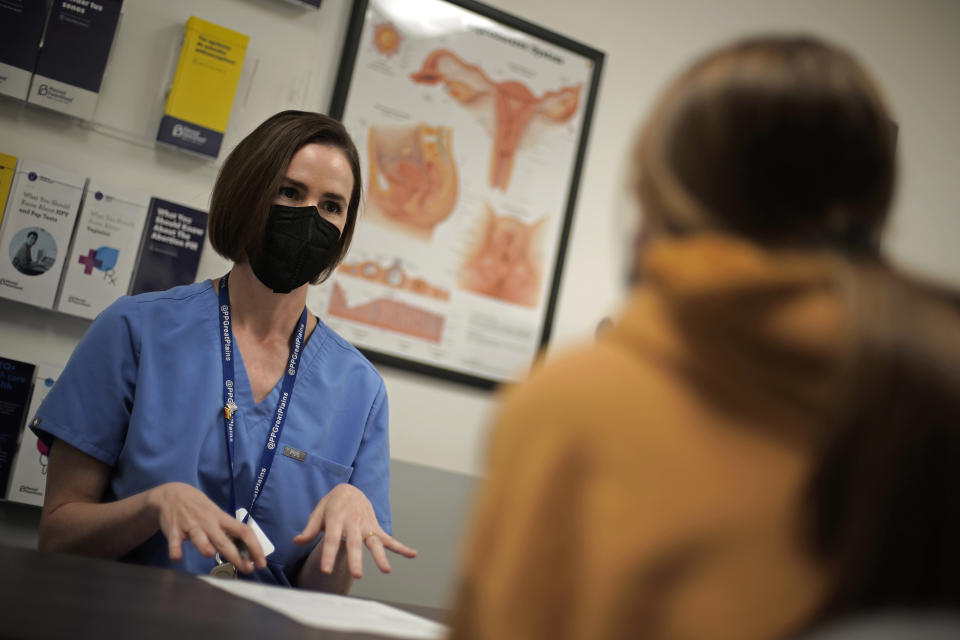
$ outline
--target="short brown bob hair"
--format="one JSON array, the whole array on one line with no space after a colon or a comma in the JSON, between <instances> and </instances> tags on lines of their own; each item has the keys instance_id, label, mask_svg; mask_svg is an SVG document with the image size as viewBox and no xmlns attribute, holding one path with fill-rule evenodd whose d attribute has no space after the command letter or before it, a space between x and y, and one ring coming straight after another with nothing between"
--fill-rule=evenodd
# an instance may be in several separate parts
<instances>
[{"instance_id":1,"label":"short brown bob hair","mask_svg":"<svg viewBox=\"0 0 960 640\"><path fill-rule=\"evenodd\" d=\"M344 152L355 180L347 209L347 219L341 234L335 258L330 267L313 279L312 285L325 280L346 254L354 232L362 190L362 182L359 155L351 138L342 124L329 116L318 113L288 110L270 117L242 140L227 157L218 175L212 194L208 226L210 242L217 253L237 263L246 262L257 257L261 250L271 206L293 155L307 144L316 143L337 148Z\"/></svg>"},{"instance_id":2,"label":"short brown bob hair","mask_svg":"<svg viewBox=\"0 0 960 640\"><path fill-rule=\"evenodd\" d=\"M892 197L895 174L895 127L878 88L856 59L843 49L808 36L765 36L739 41L723 48L696 62L667 89L645 126L636 149L637 188L649 230L680 233L711 229L737 234L764 244L876 249Z\"/></svg>"}]
</instances>

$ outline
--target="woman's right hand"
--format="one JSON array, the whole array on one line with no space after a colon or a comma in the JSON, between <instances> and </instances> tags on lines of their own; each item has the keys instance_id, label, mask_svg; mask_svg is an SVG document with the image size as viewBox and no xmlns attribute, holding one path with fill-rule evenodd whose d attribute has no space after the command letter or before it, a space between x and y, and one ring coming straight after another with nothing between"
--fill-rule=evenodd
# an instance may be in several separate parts
<instances>
[{"instance_id":1,"label":"woman's right hand","mask_svg":"<svg viewBox=\"0 0 960 640\"><path fill-rule=\"evenodd\" d=\"M182 543L188 539L207 559L219 553L222 560L231 563L241 572L250 573L256 568L266 568L266 560L259 542L252 528L230 516L221 509L201 491L185 483L171 482L156 487L148 492L147 500L152 510L156 515L159 527L168 542L170 559L177 562L182 559ZM247 549L246 557L241 554L234 540L240 540Z\"/></svg>"}]
</instances>

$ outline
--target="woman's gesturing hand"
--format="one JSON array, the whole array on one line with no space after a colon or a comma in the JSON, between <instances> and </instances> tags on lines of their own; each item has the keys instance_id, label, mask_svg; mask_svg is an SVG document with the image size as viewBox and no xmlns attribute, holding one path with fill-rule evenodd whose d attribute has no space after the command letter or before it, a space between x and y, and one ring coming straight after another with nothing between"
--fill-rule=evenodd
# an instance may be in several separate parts
<instances>
[{"instance_id":1,"label":"woman's gesturing hand","mask_svg":"<svg viewBox=\"0 0 960 640\"><path fill-rule=\"evenodd\" d=\"M249 573L256 568L266 568L266 560L259 542L252 528L227 514L198 489L184 483L171 482L159 486L149 491L148 501L156 515L160 529L168 541L170 559L178 562L182 557L182 542L188 540L208 559L218 553L225 562L231 562L240 572ZM246 556L242 556L234 540L240 540L246 547Z\"/></svg>"},{"instance_id":2,"label":"woman's gesturing hand","mask_svg":"<svg viewBox=\"0 0 960 640\"><path fill-rule=\"evenodd\" d=\"M417 552L389 535L380 527L371 504L362 491L349 484L339 484L318 502L302 532L292 540L297 544L309 544L322 530L324 534L323 542L310 554L321 553L320 568L323 573L330 574L333 570L341 538L345 540L349 570L353 578L361 578L363 574L362 549L366 545L380 571L387 573L391 570L385 551L387 549L409 558L415 557Z\"/></svg>"}]
</instances>

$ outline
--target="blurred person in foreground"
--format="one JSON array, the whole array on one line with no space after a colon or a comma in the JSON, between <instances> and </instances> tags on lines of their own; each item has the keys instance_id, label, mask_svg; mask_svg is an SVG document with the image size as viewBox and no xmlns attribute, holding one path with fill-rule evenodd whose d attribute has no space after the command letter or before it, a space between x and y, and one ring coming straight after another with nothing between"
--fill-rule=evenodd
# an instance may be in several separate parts
<instances>
[{"instance_id":1,"label":"blurred person in foreground","mask_svg":"<svg viewBox=\"0 0 960 640\"><path fill-rule=\"evenodd\" d=\"M453 614L453 638L737 638L782 638L837 617L890 607L956 606L960 601L960 437L960 321L941 293L897 273L878 253L895 181L894 126L876 86L851 54L812 38L768 37L732 43L697 62L668 87L636 144L636 191L643 209L643 239L637 251L639 281L625 310L594 344L553 359L505 395L490 443L488 476L475 510Z\"/></svg>"}]
</instances>

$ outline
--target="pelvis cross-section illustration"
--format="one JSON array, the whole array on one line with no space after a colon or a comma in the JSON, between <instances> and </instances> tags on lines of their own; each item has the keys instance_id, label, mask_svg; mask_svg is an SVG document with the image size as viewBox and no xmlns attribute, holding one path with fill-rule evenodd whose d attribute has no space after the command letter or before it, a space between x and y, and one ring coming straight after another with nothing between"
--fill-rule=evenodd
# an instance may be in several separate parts
<instances>
[{"instance_id":1,"label":"pelvis cross-section illustration","mask_svg":"<svg viewBox=\"0 0 960 640\"><path fill-rule=\"evenodd\" d=\"M555 123L566 122L575 114L579 103L582 86L577 85L546 92L538 98L526 85L516 81L493 82L480 67L468 64L448 49L439 49L430 53L422 65L421 70L411 75L414 82L434 85L442 83L453 98L466 107L479 110L493 109L495 116L495 130L492 134L494 141L489 173L489 182L491 187L505 192L509 184L519 141L534 117L543 117Z\"/></svg>"},{"instance_id":2,"label":"pelvis cross-section illustration","mask_svg":"<svg viewBox=\"0 0 960 640\"><path fill-rule=\"evenodd\" d=\"M369 163L368 213L372 221L425 240L430 240L435 226L445 220L452 212L457 200L458 190L458 177L451 147L451 129L444 127L433 127L422 123L412 126L390 127L371 126L368 139Z\"/></svg>"}]
</instances>

